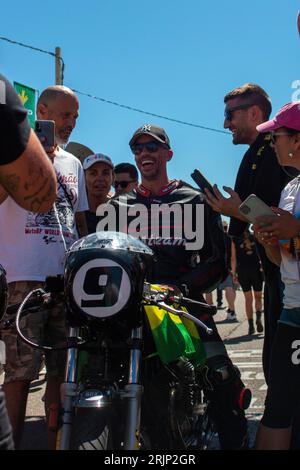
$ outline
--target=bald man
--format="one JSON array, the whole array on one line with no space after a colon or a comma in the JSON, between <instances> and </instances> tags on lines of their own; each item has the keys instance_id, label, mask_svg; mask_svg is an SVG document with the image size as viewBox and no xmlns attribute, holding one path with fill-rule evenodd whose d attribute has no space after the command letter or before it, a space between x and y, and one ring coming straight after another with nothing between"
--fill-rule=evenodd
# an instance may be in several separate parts
<instances>
[{"instance_id":1,"label":"bald man","mask_svg":"<svg viewBox=\"0 0 300 470\"><path fill-rule=\"evenodd\" d=\"M76 124L79 106L77 97L68 87L55 86L45 89L38 100L37 113L38 119L54 120L56 128L55 147L49 156L53 163L57 179L57 196L53 208L45 214L38 214L24 210L15 204L11 198L7 198L0 206L0 221L2 229L2 242L0 248L0 259L7 272L9 295L9 304L20 302L32 290L44 286L45 277L63 274L63 265L65 252L75 240L87 234L85 212L88 208L83 167L76 157L62 149L61 145L66 144ZM40 352L29 347L19 340L14 325L2 331L2 338L6 345L6 355L5 376L3 388L6 395L7 408L13 430L16 448L20 446L30 382L38 377L41 358ZM66 328L62 305L43 312L40 317L45 319L40 324L37 315L28 327L32 335L39 337L48 330L50 337L44 342L52 344L65 340ZM59 389L64 377L65 351L46 354L47 382L45 396L46 415L48 419L50 407L59 403ZM49 430L48 439L49 448L55 448L55 433Z\"/></svg>"},{"instance_id":2,"label":"bald man","mask_svg":"<svg viewBox=\"0 0 300 470\"><path fill-rule=\"evenodd\" d=\"M49 87L43 91L38 100L37 109L37 115L38 119L47 120L55 120L56 140L56 145L61 146L66 145L72 132L76 125L76 121L79 115L79 102L74 92L67 87L57 85Z\"/></svg>"}]
</instances>

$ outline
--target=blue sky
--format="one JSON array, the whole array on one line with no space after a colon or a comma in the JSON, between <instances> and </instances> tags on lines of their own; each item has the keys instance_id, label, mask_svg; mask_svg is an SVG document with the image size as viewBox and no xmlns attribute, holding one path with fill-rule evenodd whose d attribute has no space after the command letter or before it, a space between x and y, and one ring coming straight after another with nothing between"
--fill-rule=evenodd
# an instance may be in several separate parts
<instances>
[{"instance_id":1,"label":"blue sky","mask_svg":"<svg viewBox=\"0 0 300 470\"><path fill-rule=\"evenodd\" d=\"M255 0L246 3L239 0L206 2L198 0L153 0L149 3L138 0L86 0L80 3L64 0L47 2L15 0L11 5L1 6L1 36L54 52L55 46L60 46L66 66L64 84L78 90L123 104L173 118L223 130L223 98L226 92L248 81L258 83L270 94L274 111L293 98L300 99L300 41L296 26L299 1ZM80 96L80 117L71 139L89 146L95 151L109 154L115 163L134 160L127 144L136 128L145 123L155 123L165 128L171 140L174 156L169 165L169 175L191 183L190 174L197 167L213 182L233 186L241 157L248 147L232 145L230 136L154 118L85 97ZM49 56L0 41L0 56L1 70L8 78L28 85L40 91L54 83L54 58Z\"/></svg>"}]
</instances>

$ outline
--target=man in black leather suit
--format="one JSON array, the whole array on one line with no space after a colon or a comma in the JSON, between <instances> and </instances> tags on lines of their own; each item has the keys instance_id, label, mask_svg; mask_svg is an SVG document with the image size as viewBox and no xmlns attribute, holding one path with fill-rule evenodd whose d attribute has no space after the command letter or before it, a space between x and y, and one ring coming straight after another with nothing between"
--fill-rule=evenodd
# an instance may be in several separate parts
<instances>
[{"instance_id":1,"label":"man in black leather suit","mask_svg":"<svg viewBox=\"0 0 300 470\"><path fill-rule=\"evenodd\" d=\"M224 238L220 217L205 203L203 193L180 180L169 180L167 173L167 163L173 156L169 139L164 129L152 124L147 124L138 129L134 134L129 144L135 156L135 161L141 175L141 183L138 188L125 196L113 198L110 202L117 210L118 214L125 209L132 213L124 223L119 223L118 230L130 233L136 228L133 212L138 211L140 237L154 252L155 260L150 281L165 284L176 285L184 294L193 299L203 301L202 292L213 290L218 283L226 274ZM189 311L198 316L209 327L213 329L213 333L210 337L203 331L199 331L206 353L205 371L200 371L205 380L207 397L214 403L215 417L222 449L239 449L247 447L247 424L244 411L239 404L240 394L244 389L237 370L229 359L224 345L219 335L212 316L206 314L199 316L196 308ZM155 213L159 205L162 211L161 216ZM169 219L164 219L169 214ZM170 209L174 212L170 215Z\"/></svg>"}]
</instances>

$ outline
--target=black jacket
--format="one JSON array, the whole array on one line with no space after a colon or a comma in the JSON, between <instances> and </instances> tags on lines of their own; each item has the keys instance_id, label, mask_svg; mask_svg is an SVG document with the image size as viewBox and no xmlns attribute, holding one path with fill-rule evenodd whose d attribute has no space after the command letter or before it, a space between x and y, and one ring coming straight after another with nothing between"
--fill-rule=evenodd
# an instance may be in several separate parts
<instances>
[{"instance_id":1,"label":"black jacket","mask_svg":"<svg viewBox=\"0 0 300 470\"><path fill-rule=\"evenodd\" d=\"M246 199L250 194L254 193L265 202L268 206L277 206L279 202L281 192L290 179L279 164L274 150L270 145L270 134L259 134L256 140L249 148L243 158L239 168L234 189L239 195L242 201ZM249 224L232 217L230 222L229 235L237 237L240 237Z\"/></svg>"},{"instance_id":2,"label":"black jacket","mask_svg":"<svg viewBox=\"0 0 300 470\"><path fill-rule=\"evenodd\" d=\"M203 194L189 185L181 181L174 180L161 190L160 195L152 195L147 189L142 186L127 195L126 199L119 197L115 197L109 202L116 207L118 213L120 209L137 207L141 203L139 216L143 226L143 232L139 237L155 252L155 259L150 277L150 282L169 283L181 286L185 284L189 295L197 299L202 292L211 291L226 274L224 236L220 216L211 210L209 206L205 203ZM151 217L152 207L163 204L179 208L180 217L173 217L163 220L162 216ZM191 242L190 230L196 231L203 234L203 246L199 247L186 249L187 243ZM118 226L118 230L126 232L127 228L129 235L132 227L131 222L137 217L132 215L128 219L127 226Z\"/></svg>"}]
</instances>

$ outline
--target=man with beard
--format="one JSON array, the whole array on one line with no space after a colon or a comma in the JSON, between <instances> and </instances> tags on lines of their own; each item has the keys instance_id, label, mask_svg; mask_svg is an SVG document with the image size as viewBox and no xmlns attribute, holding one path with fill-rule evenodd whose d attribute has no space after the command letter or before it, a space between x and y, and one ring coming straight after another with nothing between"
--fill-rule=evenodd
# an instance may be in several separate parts
<instances>
[{"instance_id":1,"label":"man with beard","mask_svg":"<svg viewBox=\"0 0 300 470\"><path fill-rule=\"evenodd\" d=\"M169 180L167 172L167 164L173 157L169 139L164 129L152 124L147 124L138 129L133 135L129 144L134 155L136 164L141 175L141 183L137 189L125 195L114 197L110 202L116 210L117 222L120 211L129 210L126 226L121 226L122 222L118 223L120 231L131 233L134 226L132 216L136 210L140 215L139 236L154 250L155 258L149 280L150 282L174 285L187 296L196 300L203 301L202 292L212 290L226 274L224 241L220 217L205 204L203 194L180 180ZM212 407L222 449L238 449L247 447L247 424L243 407L238 402L245 390L238 373L230 360L211 316L201 314L200 319L214 331L210 337L206 332L199 331L206 353L206 362L203 369L196 372L199 379L205 381L207 398L214 403ZM203 228L204 242L198 244L197 230ZM196 238L195 242L189 243L191 239L187 233L191 229L195 230ZM152 218L152 211L157 209L158 204L161 208L161 214ZM191 313L200 316L196 308L188 308ZM107 224L107 220L103 219L103 227ZM171 213L174 209L177 215ZM167 222L167 212L170 217Z\"/></svg>"},{"instance_id":2,"label":"man with beard","mask_svg":"<svg viewBox=\"0 0 300 470\"><path fill-rule=\"evenodd\" d=\"M43 120L53 120L55 123L55 135L56 147L54 151L50 156L53 160L57 175L58 181L58 185L64 188L68 172L70 178L74 177L74 182L79 179L77 175L82 172L80 162L71 154L60 148L67 144L71 134L76 125L76 122L79 115L79 104L78 99L72 90L64 86L57 85L49 87L43 91L38 100L37 109L37 118ZM87 234L87 230L84 212L80 211L75 214L76 226L81 236Z\"/></svg>"},{"instance_id":3,"label":"man with beard","mask_svg":"<svg viewBox=\"0 0 300 470\"><path fill-rule=\"evenodd\" d=\"M270 98L262 88L255 84L248 83L231 91L224 96L225 108L224 128L232 131L232 140L234 145L247 144L249 148L243 158L238 171L234 191L224 185L224 190L229 193L230 197L225 199L215 184L214 189L214 194L206 190L207 201L214 210L220 213L231 217L229 236L240 237L249 224L238 211L239 205L253 192L268 205L277 207L280 199L281 192L288 182L294 177L293 169L289 167L285 169L279 165L274 148L271 142L271 137L269 133L264 134L257 131L256 127L269 119L272 108ZM269 260L262 245L257 242L257 250L261 261L265 279L264 296L264 311L265 333L262 358L265 380L268 385L269 379L269 372L272 346L277 328L277 323L283 307L283 285L280 274L280 268ZM300 448L299 435L300 418L299 411L293 427L293 448ZM260 317L256 317L258 324Z\"/></svg>"},{"instance_id":4,"label":"man with beard","mask_svg":"<svg viewBox=\"0 0 300 470\"><path fill-rule=\"evenodd\" d=\"M46 88L39 98L37 108L38 119L54 120L56 129L54 150L48 155L53 164L57 179L57 196L52 208L48 212L40 214L22 209L7 194L0 207L0 217L2 229L0 252L0 258L7 273L10 304L19 303L31 290L43 287L46 276L54 276L63 274L63 264L65 252L76 239L87 234L84 212L88 207L82 166L77 158L63 150L60 146L66 144L70 135L76 124L79 104L76 95L68 88L60 86ZM5 368L5 376L3 388L5 392L9 417L12 425L16 449L20 445L26 409L27 398L31 381L38 378L42 353L26 345L17 335L14 323L10 323L12 319L7 315L3 319L1 335L6 346L7 358ZM44 336L49 333L46 343L64 341L66 336L66 328L62 305L44 311L32 320L27 316L23 326L25 333L32 337L40 338L42 331ZM45 396L46 415L48 420L51 407L55 408L59 404L60 388L64 373L65 351L46 353L47 382ZM54 448L56 434L49 429L48 442L50 448Z\"/></svg>"},{"instance_id":5,"label":"man with beard","mask_svg":"<svg viewBox=\"0 0 300 470\"><path fill-rule=\"evenodd\" d=\"M230 194L230 198L225 198L215 184L214 189L214 194L206 190L207 201L215 211L231 217L229 235L240 238L249 225L248 221L239 213L238 208L242 201L252 193L256 194L260 198L268 205L277 207L282 189L290 179L278 163L275 152L271 144L269 134L259 134L256 127L263 122L269 119L272 108L270 98L262 88L255 84L248 83L231 91L224 97L225 107L225 113L224 127L232 132L232 140L234 145L247 144L249 148L243 158L237 176L234 191L230 188L224 186L224 190ZM264 307L265 333L263 351L263 368L266 382L268 383L268 377L271 347L277 326L277 322L282 309L282 286L279 268L268 259L261 244L257 243L257 249L261 260L265 278Z\"/></svg>"}]
</instances>

